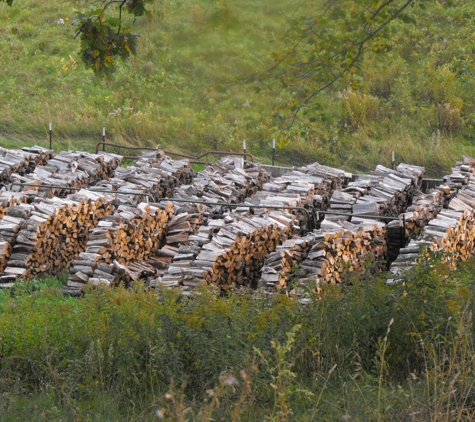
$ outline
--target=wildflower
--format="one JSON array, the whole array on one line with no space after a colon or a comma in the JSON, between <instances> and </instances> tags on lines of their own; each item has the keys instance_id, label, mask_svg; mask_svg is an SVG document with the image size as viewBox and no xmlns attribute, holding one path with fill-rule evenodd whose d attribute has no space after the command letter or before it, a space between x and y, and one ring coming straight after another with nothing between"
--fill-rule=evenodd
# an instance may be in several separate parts
<instances>
[{"instance_id":1,"label":"wildflower","mask_svg":"<svg viewBox=\"0 0 475 422\"><path fill-rule=\"evenodd\" d=\"M225 385L230 386L234 385L236 382L235 378L231 375L230 374L224 382Z\"/></svg>"},{"instance_id":2,"label":"wildflower","mask_svg":"<svg viewBox=\"0 0 475 422\"><path fill-rule=\"evenodd\" d=\"M56 23L58 25L64 25L65 22L64 19L60 18Z\"/></svg>"}]
</instances>

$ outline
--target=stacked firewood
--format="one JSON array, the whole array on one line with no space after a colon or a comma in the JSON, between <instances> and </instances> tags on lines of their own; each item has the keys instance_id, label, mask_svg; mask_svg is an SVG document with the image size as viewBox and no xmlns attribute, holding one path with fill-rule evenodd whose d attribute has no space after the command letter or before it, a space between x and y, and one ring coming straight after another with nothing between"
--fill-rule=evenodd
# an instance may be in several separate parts
<instances>
[{"instance_id":1,"label":"stacked firewood","mask_svg":"<svg viewBox=\"0 0 475 422\"><path fill-rule=\"evenodd\" d=\"M436 217L443 207L444 201L444 194L439 190L435 190L426 194L420 194L414 198L411 206L407 208L406 212L399 215L399 220L395 220L387 222L388 259L390 263L395 260L399 254L400 249L405 247L407 241L414 239L419 235L424 227L432 220Z\"/></svg>"},{"instance_id":2,"label":"stacked firewood","mask_svg":"<svg viewBox=\"0 0 475 422\"><path fill-rule=\"evenodd\" d=\"M70 275L67 286L62 290L66 293L74 295L80 293L87 282L97 283L103 281L107 283L116 283L120 281L122 276L127 274L126 266L133 263L144 266L140 262L145 260L159 249L165 236L168 221L173 213L172 203L154 204L141 203L135 208L124 206L120 206L115 214L102 217L97 225L89 234L89 239L84 252L79 254L79 258L74 261L70 269Z\"/></svg>"},{"instance_id":3,"label":"stacked firewood","mask_svg":"<svg viewBox=\"0 0 475 422\"><path fill-rule=\"evenodd\" d=\"M261 286L274 289L284 289L289 290L298 285L309 285L317 283L337 283L341 281L346 271L361 273L365 272L369 264L373 264L377 271L383 270L387 252L384 224L375 221L367 220L366 222L355 225L347 222L327 222L329 227L315 231L302 238L289 239L272 254L267 257L266 262L262 270Z\"/></svg>"},{"instance_id":4,"label":"stacked firewood","mask_svg":"<svg viewBox=\"0 0 475 422\"><path fill-rule=\"evenodd\" d=\"M350 185L364 189L369 189L369 193L358 198L352 209L354 214L390 216L396 217L403 212L411 205L413 197L420 192L424 172L424 168L401 163L395 170L379 165L376 168L370 175L360 175L357 180Z\"/></svg>"},{"instance_id":5,"label":"stacked firewood","mask_svg":"<svg viewBox=\"0 0 475 422\"><path fill-rule=\"evenodd\" d=\"M0 221L0 273L4 272L7 263L12 253L12 248L16 241L18 234L25 226L26 219L30 217L31 213L34 209L34 207L25 203L22 203L17 205L13 205L6 210L6 215L4 215ZM11 283L17 278L17 274L9 274L8 273L0 275L0 286L5 286L5 283Z\"/></svg>"},{"instance_id":6,"label":"stacked firewood","mask_svg":"<svg viewBox=\"0 0 475 422\"><path fill-rule=\"evenodd\" d=\"M170 157L165 155L164 151L160 150L159 151L149 152L145 152L134 162L134 166L141 168L146 167L162 169L174 175L178 179L181 184L191 184L193 180L194 174L193 168L192 168L188 159L178 160L171 159Z\"/></svg>"},{"instance_id":7,"label":"stacked firewood","mask_svg":"<svg viewBox=\"0 0 475 422\"><path fill-rule=\"evenodd\" d=\"M6 214L9 208L10 208L21 203L25 203L28 201L28 197L25 193L21 192L0 191L0 218L3 218Z\"/></svg>"},{"instance_id":8,"label":"stacked firewood","mask_svg":"<svg viewBox=\"0 0 475 422\"><path fill-rule=\"evenodd\" d=\"M35 146L33 147L26 147L19 150L8 150L0 147L0 182L4 183L9 181L12 174L16 173L21 175L29 173L33 171L37 165L43 165L47 160L52 158L54 152L41 147Z\"/></svg>"},{"instance_id":9,"label":"stacked firewood","mask_svg":"<svg viewBox=\"0 0 475 422\"><path fill-rule=\"evenodd\" d=\"M172 196L175 189L180 186L180 181L175 175L168 171L158 167L138 167L134 165L129 167L119 167L115 170L114 177L108 180L102 181L97 184L97 189L101 188L127 193L136 192L149 194L155 199L168 197ZM130 196L125 195L124 203L130 202ZM137 196L136 199L140 202L144 201L144 196Z\"/></svg>"},{"instance_id":10,"label":"stacked firewood","mask_svg":"<svg viewBox=\"0 0 475 422\"><path fill-rule=\"evenodd\" d=\"M189 243L178 247L168 245L160 250L153 259L164 263L160 272L157 272L158 279L151 285L156 286L160 285L170 287L185 286L194 287L203 283L202 271L198 267L199 263L193 264L202 249L203 245L210 243L213 236L217 234L226 223L224 217L212 220L208 220L205 225L201 225L195 234L189 237Z\"/></svg>"},{"instance_id":11,"label":"stacked firewood","mask_svg":"<svg viewBox=\"0 0 475 422\"><path fill-rule=\"evenodd\" d=\"M224 157L215 163L207 165L205 169L197 174L194 180L195 195L200 199L207 202L220 202L239 203L248 197L260 190L262 185L269 180L269 176L262 166L234 157ZM187 186L184 186L180 193L186 194Z\"/></svg>"},{"instance_id":12,"label":"stacked firewood","mask_svg":"<svg viewBox=\"0 0 475 422\"><path fill-rule=\"evenodd\" d=\"M2 222L10 221L13 216L19 220L26 217L24 221L17 224L20 229L12 242L11 254L6 264L3 276L11 274L25 278L31 275L36 275L46 273L58 274L61 270L68 267L70 263L85 246L90 230L101 216L112 212L111 198L92 194L88 192L80 193L74 195L73 199L64 199L54 198L50 200L40 199L35 200L31 205L21 205L9 209ZM7 232L0 225L0 230L2 234Z\"/></svg>"},{"instance_id":13,"label":"stacked firewood","mask_svg":"<svg viewBox=\"0 0 475 422\"><path fill-rule=\"evenodd\" d=\"M411 268L430 251L434 252L443 251L447 253L447 259L451 261L461 260L465 260L472 256L475 252L475 187L469 187L460 192L450 201L448 209L444 209L438 213L437 217L429 221L417 240L412 240L406 248L400 250L400 254L392 264L390 270L393 275L390 279L391 282L400 279L400 273ZM422 244L424 253L421 255L418 254Z\"/></svg>"},{"instance_id":14,"label":"stacked firewood","mask_svg":"<svg viewBox=\"0 0 475 422\"><path fill-rule=\"evenodd\" d=\"M190 241L190 236L195 235L201 226L203 219L203 215L198 213L190 214L192 213L181 213L172 217L168 224L168 230L165 241L166 245L178 248L181 246L188 245Z\"/></svg>"},{"instance_id":15,"label":"stacked firewood","mask_svg":"<svg viewBox=\"0 0 475 422\"><path fill-rule=\"evenodd\" d=\"M444 177L444 181L446 185L452 188L462 189L471 182L469 181L475 182L474 178L475 172L475 159L470 157L464 156L462 161L456 163L455 167L452 169L452 173Z\"/></svg>"},{"instance_id":16,"label":"stacked firewood","mask_svg":"<svg viewBox=\"0 0 475 422\"><path fill-rule=\"evenodd\" d=\"M202 245L194 243L179 249L177 254L172 257L172 263L163 276L156 284L171 286L196 286L213 284L224 290L228 290L233 282L238 286L255 287L260 274L260 270L266 255L294 232L295 215L279 212L271 212L266 216L248 218L237 214L233 214L221 220L209 220L206 232L208 239L204 240ZM201 239L205 237L205 231ZM201 226L200 231L205 227Z\"/></svg>"},{"instance_id":17,"label":"stacked firewood","mask_svg":"<svg viewBox=\"0 0 475 422\"><path fill-rule=\"evenodd\" d=\"M100 180L110 177L119 164L121 160L120 156L104 152L98 155L85 152L68 151L59 153L52 159L48 160L46 164L37 166L32 173L23 176L16 174L11 175L11 182L50 186L60 186L55 188L37 187L25 187L23 191L45 198L60 197L64 197L71 193L71 190L65 188L86 188L96 183Z\"/></svg>"}]
</instances>

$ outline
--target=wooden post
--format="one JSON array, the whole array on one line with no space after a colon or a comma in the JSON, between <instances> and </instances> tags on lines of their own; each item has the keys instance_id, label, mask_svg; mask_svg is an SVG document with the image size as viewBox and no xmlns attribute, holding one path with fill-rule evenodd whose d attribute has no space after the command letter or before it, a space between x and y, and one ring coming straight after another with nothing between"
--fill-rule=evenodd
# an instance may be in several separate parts
<instances>
[{"instance_id":1,"label":"wooden post","mask_svg":"<svg viewBox=\"0 0 475 422\"><path fill-rule=\"evenodd\" d=\"M275 155L276 145L276 141L277 140L273 139L272 160L272 166L274 166L275 162Z\"/></svg>"},{"instance_id":2,"label":"wooden post","mask_svg":"<svg viewBox=\"0 0 475 422\"><path fill-rule=\"evenodd\" d=\"M106 138L105 140L105 127L103 127L102 134L102 142L105 142ZM103 144L103 151L105 151L105 144Z\"/></svg>"},{"instance_id":3,"label":"wooden post","mask_svg":"<svg viewBox=\"0 0 475 422\"><path fill-rule=\"evenodd\" d=\"M243 150L245 154L247 152L246 147L246 142L247 141L243 140ZM246 161L246 156L244 156L243 161Z\"/></svg>"},{"instance_id":4,"label":"wooden post","mask_svg":"<svg viewBox=\"0 0 475 422\"><path fill-rule=\"evenodd\" d=\"M52 124L50 121L49 126L49 148L51 151L52 147Z\"/></svg>"}]
</instances>

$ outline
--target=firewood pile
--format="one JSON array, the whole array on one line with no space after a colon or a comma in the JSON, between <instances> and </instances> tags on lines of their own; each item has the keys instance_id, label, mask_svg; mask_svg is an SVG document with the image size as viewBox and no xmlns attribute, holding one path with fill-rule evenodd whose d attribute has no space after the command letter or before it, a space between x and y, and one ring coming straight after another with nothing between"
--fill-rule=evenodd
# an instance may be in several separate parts
<instances>
[{"instance_id":1,"label":"firewood pile","mask_svg":"<svg viewBox=\"0 0 475 422\"><path fill-rule=\"evenodd\" d=\"M195 174L190 164L189 159L175 160L165 155L165 151L159 150L161 151L145 152L134 161L134 166L140 168L146 167L151 168L157 168L168 172L174 175L179 180L180 184L191 184Z\"/></svg>"},{"instance_id":2,"label":"firewood pile","mask_svg":"<svg viewBox=\"0 0 475 422\"><path fill-rule=\"evenodd\" d=\"M239 203L248 197L260 190L263 184L269 180L269 175L261 166L248 161L244 161L235 157L224 157L215 163L207 166L195 176L193 186L185 185L175 192L175 197L181 199L194 199L212 203L222 202L235 203Z\"/></svg>"},{"instance_id":3,"label":"firewood pile","mask_svg":"<svg viewBox=\"0 0 475 422\"><path fill-rule=\"evenodd\" d=\"M169 157L165 155L163 151L155 151L150 153L144 153L129 167L117 167L114 172L111 178L99 181L96 185L96 189L100 189L117 191L117 200L123 204L138 204L144 201L144 195L131 195L132 193L147 194L153 195L154 199L170 197L173 196L174 190L183 184L192 182L194 173L188 159L184 160L173 160Z\"/></svg>"},{"instance_id":4,"label":"firewood pile","mask_svg":"<svg viewBox=\"0 0 475 422\"><path fill-rule=\"evenodd\" d=\"M25 193L21 192L0 191L0 219L5 216L9 208L19 204L28 202L28 197Z\"/></svg>"},{"instance_id":5,"label":"firewood pile","mask_svg":"<svg viewBox=\"0 0 475 422\"><path fill-rule=\"evenodd\" d=\"M0 147L0 182L5 183L9 182L10 176L14 173L22 175L32 172L37 165L42 165L53 156L53 151L37 146L32 147L26 147L19 150L8 150Z\"/></svg>"},{"instance_id":6,"label":"firewood pile","mask_svg":"<svg viewBox=\"0 0 475 422\"><path fill-rule=\"evenodd\" d=\"M368 220L364 223L356 224L341 221L337 223L330 221L326 222L327 227L317 230L301 238L293 238L286 241L267 257L262 272L260 286L276 290L289 290L297 285L304 285L315 288L316 283L337 283L341 281L345 271L363 273L368 269L368 263L375 264L375 268L379 271L384 270L384 262L387 256L387 249L384 224L376 221Z\"/></svg>"},{"instance_id":7,"label":"firewood pile","mask_svg":"<svg viewBox=\"0 0 475 422\"><path fill-rule=\"evenodd\" d=\"M89 238L84 251L80 253L78 259L74 260L70 269L70 275L67 286L63 290L66 294L76 295L80 293L87 282L98 283L117 283L123 274L127 274L127 265L134 262L138 265L152 255L159 249L165 236L168 221L174 212L172 203L154 204L141 203L137 208L119 206L116 213L102 217L95 228L90 231Z\"/></svg>"},{"instance_id":8,"label":"firewood pile","mask_svg":"<svg viewBox=\"0 0 475 422\"><path fill-rule=\"evenodd\" d=\"M121 157L111 153L92 154L84 152L68 151L70 152L62 152L56 155L45 164L36 166L33 172L25 175L13 173L10 178L11 182L42 185L60 186L64 188L52 188L46 189L34 187L25 187L24 191L30 194L34 194L42 198L64 197L72 193L67 187L76 188L86 188L97 183L98 181L111 176L120 163Z\"/></svg>"},{"instance_id":9,"label":"firewood pile","mask_svg":"<svg viewBox=\"0 0 475 422\"><path fill-rule=\"evenodd\" d=\"M452 188L462 189L470 183L470 181L474 182L475 168L475 159L470 157L464 156L462 161L456 163L455 167L452 169L452 173L448 175L444 176L444 180L445 184Z\"/></svg>"},{"instance_id":10,"label":"firewood pile","mask_svg":"<svg viewBox=\"0 0 475 422\"><path fill-rule=\"evenodd\" d=\"M414 266L428 254L428 251L435 252L443 251L448 254L446 259L452 261L461 260L465 260L474 255L475 247L475 187L469 187L461 191L450 201L448 209L444 209L438 213L437 217L429 221L417 240L412 240L406 248L400 250L400 254L395 261L391 264L390 271L393 275L388 281L393 282L401 279L400 274ZM422 247L422 255L418 254Z\"/></svg>"},{"instance_id":11,"label":"firewood pile","mask_svg":"<svg viewBox=\"0 0 475 422\"><path fill-rule=\"evenodd\" d=\"M181 246L188 245L190 241L190 237L196 234L202 225L203 219L203 215L198 213L181 213L172 217L168 224L168 230L165 241L165 244L171 247L178 248Z\"/></svg>"},{"instance_id":12,"label":"firewood pile","mask_svg":"<svg viewBox=\"0 0 475 422\"><path fill-rule=\"evenodd\" d=\"M353 186L360 186L363 188L370 186L370 193L358 199L353 207L353 213L358 214L390 216L397 216L404 212L411 203L414 196L419 192L421 188L424 171L424 167L413 166L402 163L395 170L379 165L376 168L370 175L362 175L358 177L357 182Z\"/></svg>"},{"instance_id":13,"label":"firewood pile","mask_svg":"<svg viewBox=\"0 0 475 422\"><path fill-rule=\"evenodd\" d=\"M220 220L209 220L207 226L201 226L197 234L201 234L202 244L194 242L187 246L180 247L175 255L171 256L172 260L171 265L164 274L155 284L170 286L196 286L214 284L226 292L234 282L237 286L256 287L262 265L267 254L272 251L288 237L292 234L295 228L295 215L275 211L263 216L244 217L238 213L233 213Z\"/></svg>"},{"instance_id":14,"label":"firewood pile","mask_svg":"<svg viewBox=\"0 0 475 422\"><path fill-rule=\"evenodd\" d=\"M0 277L1 282L12 282L20 276L24 278L45 273L57 274L69 265L86 244L90 229L96 224L98 218L112 212L111 198L87 192L80 192L67 199L54 198L50 199L37 198L32 204L22 204L9 208L5 217L1 220L0 229L2 235L8 233L4 224L11 224L11 231L16 234L9 241L11 253L4 265Z\"/></svg>"}]
</instances>

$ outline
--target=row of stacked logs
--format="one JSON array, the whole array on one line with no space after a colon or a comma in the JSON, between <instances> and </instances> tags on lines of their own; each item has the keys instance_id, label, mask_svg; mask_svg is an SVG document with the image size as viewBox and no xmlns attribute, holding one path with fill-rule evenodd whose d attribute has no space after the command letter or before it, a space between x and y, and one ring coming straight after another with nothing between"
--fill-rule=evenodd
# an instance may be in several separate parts
<instances>
[{"instance_id":1,"label":"row of stacked logs","mask_svg":"<svg viewBox=\"0 0 475 422\"><path fill-rule=\"evenodd\" d=\"M13 282L20 276L24 278L45 273L57 274L68 267L70 263L85 246L90 230L96 225L99 218L112 212L111 198L85 191L74 194L66 199L55 198L51 199L36 198L31 204L22 204L11 207L7 211L7 215L0 221L0 228L3 240L9 243L9 254L8 259L4 261L1 269L0 282L5 283ZM4 237L8 232L4 224L11 224L10 231L15 234L8 239Z\"/></svg>"},{"instance_id":2,"label":"row of stacked logs","mask_svg":"<svg viewBox=\"0 0 475 422\"><path fill-rule=\"evenodd\" d=\"M70 194L72 190L66 188L87 188L95 184L100 180L111 177L115 170L121 162L121 157L117 155L108 153L92 154L84 152L69 151L59 153L49 160L43 165L37 165L32 173L24 175L13 173L10 177L10 181L17 184L25 184L42 185L42 188L33 186L25 186L24 191L30 194L45 198L64 197ZM22 188L13 186L13 189L19 190Z\"/></svg>"},{"instance_id":3,"label":"row of stacked logs","mask_svg":"<svg viewBox=\"0 0 475 422\"><path fill-rule=\"evenodd\" d=\"M231 214L220 220L213 220L208 222L207 236L212 237L201 246L193 245L180 248L178 252L181 256L174 255L172 264L159 282L166 285L176 285L194 286L214 284L226 292L234 282L237 286L256 287L262 265L266 256L294 232L295 228L295 216L282 212L274 211L262 216L244 217L239 214ZM200 227L201 231L205 226Z\"/></svg>"},{"instance_id":4,"label":"row of stacked logs","mask_svg":"<svg viewBox=\"0 0 475 422\"><path fill-rule=\"evenodd\" d=\"M79 294L87 282L97 283L101 282L114 283L122 279L126 281L135 271L127 269L127 265L143 261L154 254L162 245L166 232L168 222L173 214L173 207L172 203L154 204L141 203L135 208L120 205L116 213L101 218L96 227L90 232L88 241L83 252L79 253L78 259L74 260L70 270L70 275L67 286L63 289L65 293L74 295Z\"/></svg>"},{"instance_id":5,"label":"row of stacked logs","mask_svg":"<svg viewBox=\"0 0 475 422\"><path fill-rule=\"evenodd\" d=\"M475 240L475 225L473 221L475 214L475 160L465 156L462 162L458 162L452 173L444 178L445 184L440 186L436 189L442 197L441 203L445 206L447 204L447 209L442 209L435 218L429 220L419 237L410 241L406 248L401 249L398 257L391 265L390 269L391 275L388 279L389 282L399 281L404 273L426 257L431 252L437 252L444 251L447 255L447 259L451 261L467 259L474 254Z\"/></svg>"},{"instance_id":6,"label":"row of stacked logs","mask_svg":"<svg viewBox=\"0 0 475 422\"><path fill-rule=\"evenodd\" d=\"M154 200L161 198L171 197L176 189L184 183L190 183L194 174L188 160L175 161L164 155L163 151L156 151L158 152L143 154L132 166L126 167L122 166L116 168L112 177L101 181L96 184L97 189L103 189L116 191L119 201L124 204L131 203L137 204L144 201L144 193L152 196ZM139 195L130 195L130 193L138 193Z\"/></svg>"},{"instance_id":7,"label":"row of stacked logs","mask_svg":"<svg viewBox=\"0 0 475 422\"><path fill-rule=\"evenodd\" d=\"M53 151L37 146L32 147L25 147L20 150L8 150L0 147L0 183L8 183L12 174L15 173L21 175L31 173L39 165L44 165L47 161L53 157Z\"/></svg>"},{"instance_id":8,"label":"row of stacked logs","mask_svg":"<svg viewBox=\"0 0 475 422\"><path fill-rule=\"evenodd\" d=\"M342 280L344 272L348 271L360 274L367 270L369 263L375 264L375 269L379 271L383 270L387 254L386 236L383 223L368 220L364 223L356 224L345 222L333 223L335 226L317 230L300 238L292 238L283 243L276 251L267 257L263 268L260 285L273 290L289 290L297 285L304 285L314 289L318 283L337 283Z\"/></svg>"}]
</instances>

